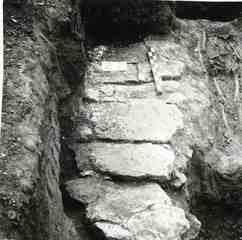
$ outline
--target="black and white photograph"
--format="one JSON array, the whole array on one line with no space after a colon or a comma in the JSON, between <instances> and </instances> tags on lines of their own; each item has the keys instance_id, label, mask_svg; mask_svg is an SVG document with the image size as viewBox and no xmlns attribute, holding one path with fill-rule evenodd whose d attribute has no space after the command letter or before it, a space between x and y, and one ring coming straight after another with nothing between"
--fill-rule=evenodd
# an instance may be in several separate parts
<instances>
[{"instance_id":1,"label":"black and white photograph","mask_svg":"<svg viewBox=\"0 0 242 240\"><path fill-rule=\"evenodd\" d=\"M120 0L2 0L0 14L0 107L0 240L242 240L242 1L232 1Z\"/></svg>"}]
</instances>

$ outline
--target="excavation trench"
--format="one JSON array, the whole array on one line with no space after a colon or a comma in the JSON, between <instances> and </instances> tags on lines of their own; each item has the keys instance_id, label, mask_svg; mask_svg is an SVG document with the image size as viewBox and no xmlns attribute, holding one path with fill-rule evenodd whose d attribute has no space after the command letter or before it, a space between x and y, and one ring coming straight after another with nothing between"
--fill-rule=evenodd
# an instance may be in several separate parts
<instances>
[{"instance_id":1,"label":"excavation trench","mask_svg":"<svg viewBox=\"0 0 242 240\"><path fill-rule=\"evenodd\" d=\"M217 4L155 1L90 1L88 6L82 1L19 1L4 1L5 69L3 116L0 162L0 239L33 240L126 239L153 240L162 239L233 240L241 238L242 217L240 208L241 202L242 117L241 104L242 83L241 79L242 43L241 35L242 27L240 16L241 3ZM200 221L202 225L199 235Z\"/></svg>"},{"instance_id":2,"label":"excavation trench","mask_svg":"<svg viewBox=\"0 0 242 240\"><path fill-rule=\"evenodd\" d=\"M3 132L4 136L1 167L0 217L0 239L71 240L88 239L168 239L168 235L176 239L236 240L241 238L242 217L239 207L241 200L241 160L242 156L241 69L241 19L236 20L239 15L241 4L220 5L200 3L190 6L186 3L176 3L177 19L174 14L176 4L169 2L153 3L146 1L105 2L93 1L84 6L77 1L57 1L52 5L34 1L35 6L29 5L29 1L9 1L6 5L5 27L6 45L6 72ZM195 216L201 221L202 227L198 236L200 224ZM200 20L201 16L208 20Z\"/></svg>"},{"instance_id":3,"label":"excavation trench","mask_svg":"<svg viewBox=\"0 0 242 240\"><path fill-rule=\"evenodd\" d=\"M231 156L231 152L224 153L226 149L234 144L240 146L241 131L239 126L241 114L238 109L241 92L241 82L234 80L240 70L241 59L238 50L241 46L239 35L242 30L238 20L230 21L240 16L241 4L226 4L218 6L214 4L195 4L191 6L187 3L178 2L176 8L177 16L186 19L197 19L195 20L175 20L169 12L161 19L165 23L161 28L152 21L149 21L149 12L143 11L137 18L135 8L130 8L130 19L122 15L127 7L122 5L117 7L112 5L109 9L105 6L90 6L85 13L85 20L87 59L87 66L92 62L98 62L108 59L126 59L117 55L125 49L124 57L134 54L131 45L143 46L145 38L152 34L159 34L158 41L163 41L171 36L168 30L172 29L173 37L169 40L177 42L185 49L190 48L188 53L202 65L202 73L195 69L189 69L204 79L210 103L207 109L203 110L204 115L198 120L192 115L193 121L187 125L193 129L191 134L194 139L184 133L184 141L191 141L188 145L193 149L193 153L188 162L188 167L185 171L189 182L185 186L185 192L189 191L187 196L183 191L168 187L172 183L167 181L165 189L172 192L170 196L177 195L179 200L187 198L191 211L202 223L201 230L196 240L230 240L239 239L242 235L242 213L239 206L241 201L240 186L240 176L236 180L229 174L232 183L226 181L226 176L214 169L214 159L219 159L219 151L236 160L240 155ZM92 225L86 218L86 206L71 197L64 187L66 182L80 177L82 170L80 166L80 156L85 157L85 153L77 153L76 148L72 144L82 144L88 148L88 144L94 140L106 144L120 144L113 139L106 141L102 138L94 139L98 136L93 136L89 139L80 139L78 125L90 120L84 116L77 120L79 104L86 106L102 101L85 95L85 78L83 74L71 93L60 105L59 118L62 133L60 159L62 170L62 186L63 202L66 214L73 220L80 236L89 239L105 239L103 232L93 231ZM118 184L120 179L107 172L100 172L110 178ZM149 4L150 12L163 10L168 6L161 6L158 10ZM189 109L189 100L183 105L179 105L179 109ZM199 20L202 16L210 21ZM74 71L67 67L66 73ZM75 83L75 76L71 76L72 82ZM140 179L134 178L134 182L139 183ZM145 21L140 24L140 16ZM149 178L144 181L155 182ZM228 7L234 12L228 13ZM171 143L176 144L181 138ZM212 125L214 126L200 126L204 124ZM235 176L239 174L235 168ZM63 61L68 65L68 59ZM127 87L134 87L127 83ZM187 16L188 9L191 15ZM93 175L93 169L89 174Z\"/></svg>"}]
</instances>

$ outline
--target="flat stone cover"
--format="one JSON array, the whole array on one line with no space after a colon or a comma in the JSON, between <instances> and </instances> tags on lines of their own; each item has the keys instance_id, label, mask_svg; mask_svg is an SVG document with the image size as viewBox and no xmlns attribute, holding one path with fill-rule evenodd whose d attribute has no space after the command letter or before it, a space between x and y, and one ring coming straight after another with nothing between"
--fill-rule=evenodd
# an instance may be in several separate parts
<instances>
[{"instance_id":1,"label":"flat stone cover","mask_svg":"<svg viewBox=\"0 0 242 240\"><path fill-rule=\"evenodd\" d=\"M103 139L138 141L147 141L166 142L170 140L173 135L178 129L183 127L183 123L182 114L178 108L174 105L166 104L160 100L152 99L145 99L141 100L134 100L123 103L115 102L94 104L88 104L85 112L79 115L88 115L88 124L93 126L93 130L96 138Z\"/></svg>"},{"instance_id":2,"label":"flat stone cover","mask_svg":"<svg viewBox=\"0 0 242 240\"><path fill-rule=\"evenodd\" d=\"M124 178L147 178L154 179L162 181L169 180L174 166L175 156L174 152L169 145L161 145L148 143L140 144L125 144L111 143L96 142L90 143L78 144L76 147L76 160L80 171L85 171L86 166L90 165L99 171L106 174L115 175Z\"/></svg>"},{"instance_id":3,"label":"flat stone cover","mask_svg":"<svg viewBox=\"0 0 242 240\"><path fill-rule=\"evenodd\" d=\"M157 240L155 239L166 240L170 239L173 240L177 239L189 229L190 225L183 210L174 206L169 197L159 186L160 185L154 183L142 185L121 185L95 178L84 178L67 182L66 188L71 197L87 206L87 219L102 231L107 239L146 240Z\"/></svg>"}]
</instances>

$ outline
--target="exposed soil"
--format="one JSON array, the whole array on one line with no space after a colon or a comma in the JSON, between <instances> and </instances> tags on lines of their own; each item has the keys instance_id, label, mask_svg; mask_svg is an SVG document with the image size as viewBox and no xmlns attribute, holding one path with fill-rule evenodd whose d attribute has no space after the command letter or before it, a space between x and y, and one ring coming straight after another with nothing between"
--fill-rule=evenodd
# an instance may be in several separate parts
<instances>
[{"instance_id":1,"label":"exposed soil","mask_svg":"<svg viewBox=\"0 0 242 240\"><path fill-rule=\"evenodd\" d=\"M203 53L203 57L209 78L211 95L211 99L213 103L213 107L217 113L217 120L218 126L216 130L215 139L210 145L216 145L218 149L223 149L234 141L234 139L241 141L241 89L242 85L241 78L241 38L239 33L241 30L240 22L236 20L231 24L224 24L224 26L219 22L206 25L204 30L206 38L204 44L205 48ZM197 239L205 240L216 239L220 240L237 239L241 239L241 221L242 215L240 207L241 199L241 190L239 189L226 189L227 193L223 196L221 200L217 201L210 195L205 195L195 196L192 200L192 205L193 213L198 216L202 223L202 228ZM197 161L204 158L207 150L198 150L194 160ZM201 167L200 171L203 171Z\"/></svg>"}]
</instances>

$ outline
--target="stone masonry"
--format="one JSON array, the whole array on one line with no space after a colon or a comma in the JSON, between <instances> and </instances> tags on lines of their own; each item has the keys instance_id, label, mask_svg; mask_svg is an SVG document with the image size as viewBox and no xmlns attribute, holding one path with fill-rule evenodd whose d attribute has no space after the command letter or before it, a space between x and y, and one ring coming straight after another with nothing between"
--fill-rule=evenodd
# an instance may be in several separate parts
<instances>
[{"instance_id":1,"label":"stone masonry","mask_svg":"<svg viewBox=\"0 0 242 240\"><path fill-rule=\"evenodd\" d=\"M76 127L71 135L74 142L70 146L75 153L76 162L80 173L80 178L68 181L65 187L71 198L86 205L86 219L103 233L107 239L128 239L153 240L157 238L163 240L194 239L199 232L200 222L190 214L188 209L168 195L161 187L165 185L173 187L182 195L184 183L186 185L186 177L182 171L182 159L192 156L185 142L176 147L176 144L185 133L185 120L187 119L181 106L188 100L194 104L202 100L203 94L196 94L197 90L192 88L190 78L197 78L190 69L196 69L198 73L202 73L198 62L194 62L189 56L185 49L171 40L148 40L144 42L121 48L109 48L100 62L90 62L85 78L84 89L84 97L76 115ZM197 109L197 111L207 104L203 102Z\"/></svg>"}]
</instances>

